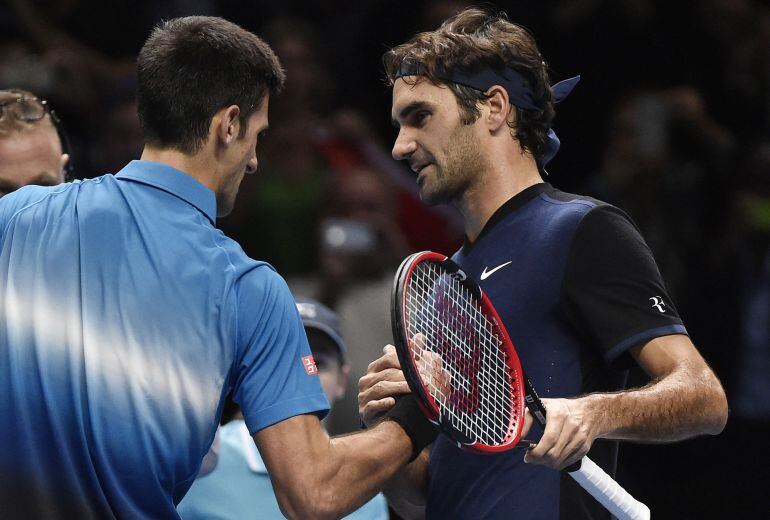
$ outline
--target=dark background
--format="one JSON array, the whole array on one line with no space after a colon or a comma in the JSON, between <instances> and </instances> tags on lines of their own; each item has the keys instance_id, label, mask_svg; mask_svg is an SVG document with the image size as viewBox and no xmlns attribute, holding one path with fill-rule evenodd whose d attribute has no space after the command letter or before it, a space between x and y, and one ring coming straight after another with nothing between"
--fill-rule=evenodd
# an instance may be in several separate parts
<instances>
[{"instance_id":1,"label":"dark background","mask_svg":"<svg viewBox=\"0 0 770 520\"><path fill-rule=\"evenodd\" d=\"M558 107L555 125L563 147L548 169L548 181L561 189L592 195L620 206L631 214L654 251L665 280L694 341L725 384L731 407L730 421L723 435L661 446L622 446L618 478L636 495L649 504L656 519L770 517L767 439L770 433L770 85L770 7L759 0L562 0L494 3L535 34L556 81L581 73L583 79L568 100ZM383 81L380 58L387 47L404 42L417 31L434 29L466 2L397 0L315 2L228 0L104 1L90 0L8 0L0 6L0 88L23 87L51 101L69 134L76 178L115 172L142 152L133 96L135 56L152 27L164 18L193 14L221 15L264 37L275 49L288 73L286 92L271 104L271 130L260 153L260 172L244 181L235 212L219 223L253 257L270 261L284 276L315 280L318 296L336 308L348 290L345 273L366 280L391 271L408 251L431 248L450 254L463 239L452 212L424 208L416 201L410 173L388 158L395 131L390 125L390 94ZM320 228L331 217L362 224L359 243L328 244ZM634 372L632 380L643 385L644 377Z\"/></svg>"}]
</instances>

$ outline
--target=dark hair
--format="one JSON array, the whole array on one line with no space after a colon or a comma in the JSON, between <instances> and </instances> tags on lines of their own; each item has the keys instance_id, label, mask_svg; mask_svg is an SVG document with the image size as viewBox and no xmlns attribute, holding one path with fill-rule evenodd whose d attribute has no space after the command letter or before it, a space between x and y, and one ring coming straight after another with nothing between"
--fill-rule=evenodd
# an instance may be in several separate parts
<instances>
[{"instance_id":1,"label":"dark hair","mask_svg":"<svg viewBox=\"0 0 770 520\"><path fill-rule=\"evenodd\" d=\"M454 94L460 107L461 119L464 124L472 124L479 116L478 103L487 97L484 92L440 79L436 71L442 70L450 74L456 69L477 70L488 68L499 71L505 68L511 68L522 74L528 81L533 91L535 100L540 109L528 110L513 106L516 115L512 134L519 142L523 150L529 151L538 161L544 154L549 129L555 115L554 104L547 67L530 32L525 28L509 21L503 12L494 13L478 8L469 8L448 19L435 31L419 33L407 42L384 53L383 60L388 84L392 86L404 62L420 65L425 77L433 84L445 84Z\"/></svg>"},{"instance_id":2,"label":"dark hair","mask_svg":"<svg viewBox=\"0 0 770 520\"><path fill-rule=\"evenodd\" d=\"M240 106L241 135L245 130L247 119L262 103L267 93L276 94L282 89L285 76L278 59L269 46L257 36L226 20L214 17L191 16L166 21L154 29L140 52L137 63L138 83L138 113L146 143L160 148L173 148L187 154L192 154L199 150L208 135L211 119L218 110L229 105Z\"/></svg>"}]
</instances>

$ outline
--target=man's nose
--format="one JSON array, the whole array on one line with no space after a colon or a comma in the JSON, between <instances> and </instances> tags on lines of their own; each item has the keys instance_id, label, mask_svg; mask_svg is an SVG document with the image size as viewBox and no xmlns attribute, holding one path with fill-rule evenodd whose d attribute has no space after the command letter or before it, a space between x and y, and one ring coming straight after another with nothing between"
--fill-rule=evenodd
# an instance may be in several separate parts
<instances>
[{"instance_id":1,"label":"man's nose","mask_svg":"<svg viewBox=\"0 0 770 520\"><path fill-rule=\"evenodd\" d=\"M407 158L415 152L417 147L416 142L408 133L401 129L397 137L392 150L392 157L397 160L403 160Z\"/></svg>"}]
</instances>

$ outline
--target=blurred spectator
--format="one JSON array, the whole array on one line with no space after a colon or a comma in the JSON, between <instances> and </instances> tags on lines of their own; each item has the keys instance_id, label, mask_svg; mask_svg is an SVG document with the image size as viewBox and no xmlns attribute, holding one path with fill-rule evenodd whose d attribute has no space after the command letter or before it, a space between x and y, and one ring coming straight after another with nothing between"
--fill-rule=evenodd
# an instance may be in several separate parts
<instances>
[{"instance_id":1,"label":"blurred spectator","mask_svg":"<svg viewBox=\"0 0 770 520\"><path fill-rule=\"evenodd\" d=\"M738 157L736 168L723 200L726 212L710 238L708 251L703 257L708 269L701 281L700 297L705 303L700 311L702 315L699 326L710 345L717 366L723 378L732 410L731 420L746 420L765 423L770 427L770 377L756 375L770 369L770 291L767 272L770 255L770 142L766 141L744 144ZM726 350L725 345L735 346Z\"/></svg>"},{"instance_id":2,"label":"blurred spectator","mask_svg":"<svg viewBox=\"0 0 770 520\"><path fill-rule=\"evenodd\" d=\"M316 224L323 209L329 179L332 174L315 145L311 131L304 125L308 122L302 118L282 118L280 122L270 126L264 147L264 153L257 176L247 176L241 185L239 198L231 215L220 221L220 227L229 236L238 241L249 256L265 259L287 276L310 273L318 265Z\"/></svg>"},{"instance_id":3,"label":"blurred spectator","mask_svg":"<svg viewBox=\"0 0 770 520\"><path fill-rule=\"evenodd\" d=\"M326 214L326 219L321 222L321 268L323 276L321 298L334 307L350 287L361 281L378 279L383 273L392 270L410 251L404 237L396 222L393 189L375 170L367 167L359 167L337 175L330 195L331 199Z\"/></svg>"},{"instance_id":4,"label":"blurred spectator","mask_svg":"<svg viewBox=\"0 0 770 520\"><path fill-rule=\"evenodd\" d=\"M765 440L770 434L770 285L770 141L742 143L731 178L722 184L723 192L720 203L726 210L710 236L703 242L700 263L705 264L704 272L693 286L694 295L703 303L697 308L698 317L696 333L700 335L704 351L723 381L731 411L725 432L718 439L699 439L678 452L672 462L690 468L689 473L696 476L691 482L686 495L671 497L671 502L684 499L694 517L733 517L735 504L741 504L741 517L762 519L767 513L766 500L757 500L757 492L770 484L770 470L765 462L770 459L770 447ZM750 475L751 484L744 479L735 479L728 475ZM714 468L727 477L714 479Z\"/></svg>"},{"instance_id":5,"label":"blurred spectator","mask_svg":"<svg viewBox=\"0 0 770 520\"><path fill-rule=\"evenodd\" d=\"M697 33L686 44L692 77L703 90L707 99L715 108L716 117L739 135L751 139L759 132L767 133L770 129L770 5L756 0L705 0L694 2Z\"/></svg>"},{"instance_id":6,"label":"blurred spectator","mask_svg":"<svg viewBox=\"0 0 770 520\"><path fill-rule=\"evenodd\" d=\"M23 89L0 90L0 196L5 195L23 186L30 184L53 186L64 181L64 171L70 156L63 152L62 144L48 103Z\"/></svg>"},{"instance_id":7,"label":"blurred spectator","mask_svg":"<svg viewBox=\"0 0 770 520\"><path fill-rule=\"evenodd\" d=\"M240 415L219 429L216 443L216 456L209 457L211 467L200 474L178 507L178 512L183 519L189 520L218 518L235 520L244 518L279 519L283 517L276 500L266 468L241 416ZM338 319L334 312L315 300L297 297L297 308L302 319L323 390L333 410L344 394L349 375L349 367L346 362L346 349ZM345 518L359 520L387 520L388 512L385 497L381 493Z\"/></svg>"},{"instance_id":8,"label":"blurred spectator","mask_svg":"<svg viewBox=\"0 0 770 520\"><path fill-rule=\"evenodd\" d=\"M393 160L390 149L375 132L360 112L350 109L343 109L336 112L331 119L325 142L327 153L338 170L361 164L366 164L380 172L395 189L395 221L403 232L410 251L431 250L449 254L456 250L461 243L463 234L461 220L458 215L452 208L445 206L430 207L420 203L415 174L404 164Z\"/></svg>"},{"instance_id":9,"label":"blurred spectator","mask_svg":"<svg viewBox=\"0 0 770 520\"><path fill-rule=\"evenodd\" d=\"M239 242L249 256L269 261L285 275L307 274L317 266L316 234L313 223L319 220L327 190L327 184L331 174L328 163L318 146L320 129L323 125L331 83L316 51L316 38L310 28L297 22L277 21L266 29L267 39L288 71L285 89L270 108L281 116L272 119L257 178L247 178L241 186L239 199L232 214L220 223L224 232Z\"/></svg>"},{"instance_id":10,"label":"blurred spectator","mask_svg":"<svg viewBox=\"0 0 770 520\"><path fill-rule=\"evenodd\" d=\"M761 423L770 428L770 334L770 142L766 142L750 151L746 158L740 183L735 195L736 227L732 229L732 252L737 267L734 282L738 284L741 292L740 305L736 307L739 318L739 350L736 355L735 368L731 375L734 390L732 402L733 418L748 422Z\"/></svg>"},{"instance_id":11,"label":"blurred spectator","mask_svg":"<svg viewBox=\"0 0 770 520\"><path fill-rule=\"evenodd\" d=\"M66 106L76 112L87 107L97 100L106 85L134 74L134 59L135 53L147 31L149 22L137 23L148 18L139 15L147 9L134 7L130 17L124 17L122 27L117 24L116 16L129 13L125 5L98 6L83 0L76 0L52 4L33 0L8 0L30 47L39 58L39 62L48 72L49 84L68 94L65 99L57 100L61 106ZM86 17L91 19L90 31L83 31L82 24ZM100 23L93 23L93 17L100 15ZM132 47L127 44L130 40L136 41ZM103 45L108 42L112 43L108 49ZM133 31L133 39L127 36Z\"/></svg>"},{"instance_id":12,"label":"blurred spectator","mask_svg":"<svg viewBox=\"0 0 770 520\"><path fill-rule=\"evenodd\" d=\"M393 189L384 178L371 168L359 167L337 175L331 188L331 200L317 231L320 235L320 274L307 278L288 278L288 282L294 293L313 294L338 311L348 347L348 358L351 368L351 377L345 397L330 415L329 430L335 434L349 432L359 427L357 409L357 381L365 373L369 363L380 356L384 346L392 341L390 318L390 293L395 270L402 258L410 252L404 237L396 223Z\"/></svg>"}]
</instances>

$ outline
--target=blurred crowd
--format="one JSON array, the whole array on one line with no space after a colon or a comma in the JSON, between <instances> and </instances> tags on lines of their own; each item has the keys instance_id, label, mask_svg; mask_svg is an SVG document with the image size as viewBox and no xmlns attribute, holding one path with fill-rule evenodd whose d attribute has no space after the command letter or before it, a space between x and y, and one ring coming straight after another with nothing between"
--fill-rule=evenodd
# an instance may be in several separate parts
<instances>
[{"instance_id":1,"label":"blurred crowd","mask_svg":"<svg viewBox=\"0 0 770 520\"><path fill-rule=\"evenodd\" d=\"M583 79L569 100L558 107L556 125L563 144L545 179L564 190L595 196L628 211L648 241L692 338L724 383L731 406L730 422L724 435L666 447L627 447L621 456L621 468L635 467L626 477L655 510L656 502L672 512L697 496L703 511L730 511L721 499L704 499L704 491L719 485L721 492L739 494L740 479L714 480L713 469L746 471L746 454L768 460L763 434L770 434L770 6L758 0L558 0L495 2L513 20L533 30L557 80L580 73ZM462 229L449 208L421 206L410 170L391 159L390 101L379 62L382 52L420 30L432 29L469 2L397 0L315 2L228 0L99 1L95 0L8 0L0 9L0 88L24 88L47 100L55 108L68 135L71 175L80 179L116 172L141 153L142 143L134 97L136 53L152 27L162 19L191 14L221 15L264 37L275 50L288 74L285 92L271 103L270 129L260 153L259 172L244 180L234 212L218 223L250 256L272 263L297 293L317 298L339 312L352 370L347 395L328 420L333 434L357 428L357 380L390 339L389 304L391 281L401 259L411 252L430 248L450 255L462 242ZM688 487L661 489L659 483L688 478ZM755 475L770 485L769 469L758 463ZM652 467L650 451L665 459Z\"/></svg>"}]
</instances>

